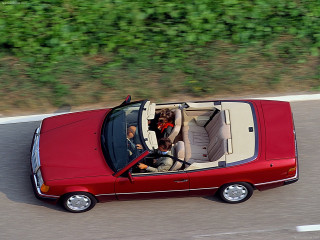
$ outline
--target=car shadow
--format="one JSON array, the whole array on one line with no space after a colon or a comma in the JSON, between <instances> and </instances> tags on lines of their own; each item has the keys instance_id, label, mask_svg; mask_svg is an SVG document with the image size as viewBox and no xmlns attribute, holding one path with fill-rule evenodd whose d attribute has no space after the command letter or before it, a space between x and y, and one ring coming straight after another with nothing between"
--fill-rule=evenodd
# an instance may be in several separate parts
<instances>
[{"instance_id":1,"label":"car shadow","mask_svg":"<svg viewBox=\"0 0 320 240\"><path fill-rule=\"evenodd\" d=\"M225 203L225 202L221 200L221 199L218 195L218 193L214 194L216 195L210 196L206 196L202 198L215 202L220 203Z\"/></svg>"},{"instance_id":2,"label":"car shadow","mask_svg":"<svg viewBox=\"0 0 320 240\"><path fill-rule=\"evenodd\" d=\"M4 194L10 201L19 202L32 205L41 206L60 211L65 211L58 205L49 204L40 200L35 197L30 177L31 172L30 167L30 149L33 135L35 128L39 126L39 122L31 122L27 123L20 123L0 125L0 192ZM6 201L5 199L0 201Z\"/></svg>"}]
</instances>

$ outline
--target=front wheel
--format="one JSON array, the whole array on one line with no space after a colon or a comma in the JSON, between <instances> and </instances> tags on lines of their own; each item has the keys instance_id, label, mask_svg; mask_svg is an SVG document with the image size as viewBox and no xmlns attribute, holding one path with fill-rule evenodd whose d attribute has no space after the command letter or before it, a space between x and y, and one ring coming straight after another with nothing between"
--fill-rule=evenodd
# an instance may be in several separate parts
<instances>
[{"instance_id":1,"label":"front wheel","mask_svg":"<svg viewBox=\"0 0 320 240\"><path fill-rule=\"evenodd\" d=\"M66 210L75 213L79 213L87 211L93 208L95 205L97 201L94 196L88 193L84 192L72 192L74 193L69 193L64 196L62 200L62 204Z\"/></svg>"},{"instance_id":2,"label":"front wheel","mask_svg":"<svg viewBox=\"0 0 320 240\"><path fill-rule=\"evenodd\" d=\"M251 185L247 183L243 182L237 182L235 183L230 183L223 185L220 189L220 196L222 200L228 203L232 203L234 204L243 202L247 200L251 197L253 193L253 189Z\"/></svg>"}]
</instances>

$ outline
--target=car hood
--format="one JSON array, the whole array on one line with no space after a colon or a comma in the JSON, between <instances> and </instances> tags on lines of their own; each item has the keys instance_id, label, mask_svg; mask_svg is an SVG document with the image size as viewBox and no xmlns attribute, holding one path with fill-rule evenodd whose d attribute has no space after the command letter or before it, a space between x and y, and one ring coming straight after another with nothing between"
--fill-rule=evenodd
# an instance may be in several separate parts
<instances>
[{"instance_id":1,"label":"car hood","mask_svg":"<svg viewBox=\"0 0 320 240\"><path fill-rule=\"evenodd\" d=\"M288 102L270 101L261 101L263 112L265 124L266 140L266 160L276 159L295 158L295 141L293 121L290 105Z\"/></svg>"},{"instance_id":2,"label":"car hood","mask_svg":"<svg viewBox=\"0 0 320 240\"><path fill-rule=\"evenodd\" d=\"M40 135L40 145L39 143L40 153L41 171L45 181L73 178L78 178L83 177L109 175L113 173L106 163L101 149L100 134L104 118L111 109L104 109L102 110L96 110L60 115L44 119L42 123Z\"/></svg>"}]
</instances>

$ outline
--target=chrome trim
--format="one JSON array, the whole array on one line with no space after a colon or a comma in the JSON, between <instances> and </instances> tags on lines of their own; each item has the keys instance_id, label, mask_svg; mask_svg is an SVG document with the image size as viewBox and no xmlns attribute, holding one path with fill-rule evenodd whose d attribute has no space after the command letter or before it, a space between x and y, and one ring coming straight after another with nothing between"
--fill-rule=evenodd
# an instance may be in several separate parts
<instances>
[{"instance_id":1,"label":"chrome trim","mask_svg":"<svg viewBox=\"0 0 320 240\"><path fill-rule=\"evenodd\" d=\"M296 174L294 177L278 180L269 182L267 182L255 184L253 185L257 186L269 184L281 182L283 182L296 179L298 178L298 169L297 167Z\"/></svg>"},{"instance_id":2,"label":"chrome trim","mask_svg":"<svg viewBox=\"0 0 320 240\"><path fill-rule=\"evenodd\" d=\"M61 196L51 195L47 195L42 193L39 186L37 184L37 179L35 174L33 174L33 179L35 184L35 188L37 192L38 195L42 197L54 198L58 198Z\"/></svg>"},{"instance_id":3,"label":"chrome trim","mask_svg":"<svg viewBox=\"0 0 320 240\"><path fill-rule=\"evenodd\" d=\"M39 153L40 145L39 147L40 139L40 127L38 127L35 132L34 136L32 149L31 156L31 165L33 173L36 173L40 167L40 157Z\"/></svg>"},{"instance_id":4,"label":"chrome trim","mask_svg":"<svg viewBox=\"0 0 320 240\"><path fill-rule=\"evenodd\" d=\"M157 191L143 192L139 192L123 193L116 193L116 195L122 195L139 194L154 193L158 193L175 192L181 192L188 191L201 190L205 190L218 189L218 187L212 187L208 188L204 188L190 189L173 190L163 191ZM113 195L111 194L106 194L109 195ZM103 195L105 194L100 194ZM100 195L95 195L98 196Z\"/></svg>"},{"instance_id":5,"label":"chrome trim","mask_svg":"<svg viewBox=\"0 0 320 240\"><path fill-rule=\"evenodd\" d=\"M296 176L297 174L297 179L299 179L299 166L298 153L298 149L297 142L296 133L294 121L293 114L292 115L292 119L294 131L295 147L295 151L296 161L297 169Z\"/></svg>"},{"instance_id":6,"label":"chrome trim","mask_svg":"<svg viewBox=\"0 0 320 240\"><path fill-rule=\"evenodd\" d=\"M61 196L43 194L41 191L41 186L38 185L39 181L44 182L42 178L42 174L40 170L41 163L40 162L40 156L39 152L40 146L40 134L42 123L43 122L41 122L39 127L36 129L33 140L33 144L31 154L31 161L32 176L34 184L35 189L38 196L46 198L58 198ZM38 174L40 175L41 179L37 176Z\"/></svg>"},{"instance_id":7,"label":"chrome trim","mask_svg":"<svg viewBox=\"0 0 320 240\"><path fill-rule=\"evenodd\" d=\"M201 190L208 190L217 189L220 187L211 187L209 188L200 188L194 189L190 189L190 191Z\"/></svg>"},{"instance_id":8,"label":"chrome trim","mask_svg":"<svg viewBox=\"0 0 320 240\"><path fill-rule=\"evenodd\" d=\"M189 191L189 189L183 189L181 190L175 190L161 191L157 191L143 192L139 192L123 193L116 193L116 195L124 195L139 194L154 193L159 193L174 192L178 192Z\"/></svg>"},{"instance_id":9,"label":"chrome trim","mask_svg":"<svg viewBox=\"0 0 320 240\"><path fill-rule=\"evenodd\" d=\"M95 195L96 197L103 196L108 196L117 195L114 193L110 193L112 194L99 194Z\"/></svg>"}]
</instances>

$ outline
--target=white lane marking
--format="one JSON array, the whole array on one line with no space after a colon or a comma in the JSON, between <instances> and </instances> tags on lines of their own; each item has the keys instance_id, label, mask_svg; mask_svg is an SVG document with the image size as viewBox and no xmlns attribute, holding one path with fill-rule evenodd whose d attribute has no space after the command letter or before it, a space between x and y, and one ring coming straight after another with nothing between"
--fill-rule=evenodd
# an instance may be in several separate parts
<instances>
[{"instance_id":1,"label":"white lane marking","mask_svg":"<svg viewBox=\"0 0 320 240\"><path fill-rule=\"evenodd\" d=\"M306 94L304 95L291 95L285 96L269 97L265 97L251 98L253 99L270 100L286 101L290 102L305 101L320 100L320 94Z\"/></svg>"},{"instance_id":2,"label":"white lane marking","mask_svg":"<svg viewBox=\"0 0 320 240\"><path fill-rule=\"evenodd\" d=\"M307 232L316 231L320 231L320 225L305 225L301 226L297 226L296 228L297 232Z\"/></svg>"},{"instance_id":3,"label":"white lane marking","mask_svg":"<svg viewBox=\"0 0 320 240\"><path fill-rule=\"evenodd\" d=\"M10 117L0 118L0 125L3 124L5 124L19 123L26 122L41 121L45 118L62 114L66 114L64 113L55 113L51 114L46 114L32 115L24 116Z\"/></svg>"},{"instance_id":4,"label":"white lane marking","mask_svg":"<svg viewBox=\"0 0 320 240\"><path fill-rule=\"evenodd\" d=\"M292 102L301 101L305 101L320 100L320 94L306 94L304 95L291 95L285 96L269 97L249 98L246 99L252 99L271 100L285 101ZM40 121L47 117L53 116L61 114L65 114L63 113L58 113L54 114L48 114L32 115L26 116L8 117L0 118L0 125L3 124L19 123L24 122Z\"/></svg>"},{"instance_id":5,"label":"white lane marking","mask_svg":"<svg viewBox=\"0 0 320 240\"><path fill-rule=\"evenodd\" d=\"M209 238L227 235L235 235L246 234L261 233L265 233L282 231L286 231L293 232L294 230L295 229L287 228L273 228L273 229L253 230L244 231L226 232L217 233L209 234L194 235L193 237L196 238ZM320 231L320 225L306 225L302 226L296 226L296 232L303 232Z\"/></svg>"},{"instance_id":6,"label":"white lane marking","mask_svg":"<svg viewBox=\"0 0 320 240\"><path fill-rule=\"evenodd\" d=\"M234 235L245 234L260 233L264 233L275 232L283 230L287 230L290 231L290 229L266 229L264 230L254 230L244 231L230 232L226 232L210 234L195 235L192 237L197 238L208 238L221 236L228 235Z\"/></svg>"}]
</instances>

